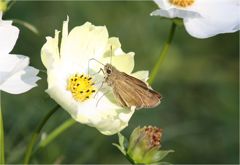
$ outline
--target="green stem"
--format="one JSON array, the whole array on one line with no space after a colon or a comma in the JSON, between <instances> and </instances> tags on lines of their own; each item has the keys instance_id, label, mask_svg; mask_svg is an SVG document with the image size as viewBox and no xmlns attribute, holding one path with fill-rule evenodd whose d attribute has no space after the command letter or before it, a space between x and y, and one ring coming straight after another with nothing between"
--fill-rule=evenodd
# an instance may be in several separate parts
<instances>
[{"instance_id":1,"label":"green stem","mask_svg":"<svg viewBox=\"0 0 240 165\"><path fill-rule=\"evenodd\" d=\"M60 106L58 105L56 106L52 109L52 110L47 113L47 114L39 124L33 134L29 144L28 143L27 151L26 149L24 160L24 164L29 164L29 163L31 156L33 147L37 138L41 131L43 127L51 116L58 110Z\"/></svg>"},{"instance_id":2,"label":"green stem","mask_svg":"<svg viewBox=\"0 0 240 165\"><path fill-rule=\"evenodd\" d=\"M76 123L76 121L72 119L69 119L67 120L62 124L51 132L46 138L39 143L39 148L44 148L46 146L58 136L67 129L72 126Z\"/></svg>"},{"instance_id":3,"label":"green stem","mask_svg":"<svg viewBox=\"0 0 240 165\"><path fill-rule=\"evenodd\" d=\"M173 22L169 33L168 38L164 45L159 57L156 64L154 66L148 82L150 83L148 84L152 84L154 80L158 73L159 69L165 58L168 52L170 44L171 44L176 28L176 24L174 23Z\"/></svg>"},{"instance_id":4,"label":"green stem","mask_svg":"<svg viewBox=\"0 0 240 165\"><path fill-rule=\"evenodd\" d=\"M7 1L7 10L5 11L9 11L11 8L16 2L16 0L11 0L13 1Z\"/></svg>"},{"instance_id":5,"label":"green stem","mask_svg":"<svg viewBox=\"0 0 240 165\"><path fill-rule=\"evenodd\" d=\"M37 35L39 35L39 30L33 25L25 21L17 19L12 19L14 23L18 24L23 26L32 32Z\"/></svg>"},{"instance_id":6,"label":"green stem","mask_svg":"<svg viewBox=\"0 0 240 165\"><path fill-rule=\"evenodd\" d=\"M3 119L2 115L1 102L1 91L0 94L0 164L4 164L5 162L5 160L4 157L5 159L4 154L4 132Z\"/></svg>"},{"instance_id":7,"label":"green stem","mask_svg":"<svg viewBox=\"0 0 240 165\"><path fill-rule=\"evenodd\" d=\"M125 158L132 164L137 164L133 161L135 160L131 160L133 159L127 154L126 153Z\"/></svg>"}]
</instances>

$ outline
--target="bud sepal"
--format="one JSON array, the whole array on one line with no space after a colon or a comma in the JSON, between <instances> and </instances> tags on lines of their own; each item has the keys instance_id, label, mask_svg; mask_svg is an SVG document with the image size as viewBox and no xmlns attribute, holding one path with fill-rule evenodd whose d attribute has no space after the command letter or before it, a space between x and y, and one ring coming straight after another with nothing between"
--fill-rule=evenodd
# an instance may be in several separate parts
<instances>
[{"instance_id":1,"label":"bud sepal","mask_svg":"<svg viewBox=\"0 0 240 165\"><path fill-rule=\"evenodd\" d=\"M126 151L128 145L128 141L126 137L125 137L119 132L118 134L119 144L113 143L114 147L115 145L126 157L127 152Z\"/></svg>"}]
</instances>

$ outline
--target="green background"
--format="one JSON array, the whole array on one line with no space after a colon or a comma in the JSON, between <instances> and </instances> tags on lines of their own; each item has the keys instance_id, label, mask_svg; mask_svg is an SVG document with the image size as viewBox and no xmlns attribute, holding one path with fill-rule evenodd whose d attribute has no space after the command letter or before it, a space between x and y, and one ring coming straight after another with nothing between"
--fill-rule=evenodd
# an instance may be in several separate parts
<instances>
[{"instance_id":1,"label":"green background","mask_svg":"<svg viewBox=\"0 0 240 165\"><path fill-rule=\"evenodd\" d=\"M122 132L127 138L136 126L154 125L164 129L162 144L162 149L174 149L175 153L171 154L164 160L173 163L238 163L239 132L238 93L239 70L238 33L220 35L207 39L202 40L191 37L186 32L182 26L177 31L167 57L160 69L159 73L152 86L163 95L164 99L158 107L153 109L144 109L136 112L130 121L128 127ZM23 2L17 1L8 12L4 15L3 19L18 19L26 21L36 26L40 33L36 35L21 25L14 24L20 28L20 36L12 53L27 55L31 58L31 65L45 71L40 59L40 50L45 41L45 36L53 36L55 29L61 30L62 24L68 15L70 19L69 30L88 21L96 25L106 25L110 36L119 37L123 50L127 52L132 51L136 53L135 60L135 70L151 70L157 59L170 29L171 21L148 15L158 7L151 1L113 2L109 1L93 2L60 2L56 1L48 2ZM47 88L46 73L40 72L41 79L38 83L38 87L25 94L17 95L12 95L2 92L2 105L5 128L5 136L6 158L7 163L22 163L23 154L30 139L31 133L36 127L39 122L52 107L57 104L43 91ZM32 163L52 163L56 162L65 163L129 163L111 143L117 142L117 136L105 136L101 134L94 128L80 124L75 124L47 146L33 156ZM71 117L62 109L55 113L43 129L43 133L48 133Z\"/></svg>"}]
</instances>

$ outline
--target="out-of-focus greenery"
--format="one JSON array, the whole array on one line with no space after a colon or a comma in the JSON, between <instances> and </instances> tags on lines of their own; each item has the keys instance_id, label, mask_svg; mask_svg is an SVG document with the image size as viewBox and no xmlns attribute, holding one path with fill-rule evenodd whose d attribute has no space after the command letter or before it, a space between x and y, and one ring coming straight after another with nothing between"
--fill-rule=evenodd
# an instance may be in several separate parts
<instances>
[{"instance_id":1,"label":"out-of-focus greenery","mask_svg":"<svg viewBox=\"0 0 240 165\"><path fill-rule=\"evenodd\" d=\"M195 39L188 35L183 28L178 28L168 55L161 68L157 77L151 86L160 92L164 98L159 106L153 109L140 110L135 113L128 126L122 133L128 137L133 129L138 126L155 125L164 129L162 144L162 149L174 149L175 153L170 154L164 161L175 163L238 163L239 148L238 82L239 70L238 33L221 35L203 40ZM106 25L110 36L119 37L124 51L132 51L136 52L135 61L135 70L151 70L158 57L171 25L171 21L163 20L158 17L151 17L149 14L158 7L151 1L125 1L119 2L104 1L98 2L94 1L88 2L79 1L65 2L23 2L17 1L8 12L4 14L4 19L17 19L26 21L36 26L39 31L39 35L34 34L20 25L16 24L20 29L20 36L12 53L24 54L31 57L31 65L45 71L40 59L40 50L45 41L45 36L53 36L55 29L61 30L62 24L68 15L70 19L69 29L89 21L96 25ZM47 88L46 73L40 72L42 79L38 82L39 86L27 93L19 95L12 95L2 92L2 107L4 116L6 157L7 163L22 163L23 154L30 139L31 133L36 127L38 123L50 109L57 104L43 91ZM81 124L75 124L46 147L35 154L32 159L31 163L129 163L111 143L117 142L117 136L104 136L95 129ZM48 122L43 129L43 133L48 133L71 117L61 108Z\"/></svg>"}]
</instances>

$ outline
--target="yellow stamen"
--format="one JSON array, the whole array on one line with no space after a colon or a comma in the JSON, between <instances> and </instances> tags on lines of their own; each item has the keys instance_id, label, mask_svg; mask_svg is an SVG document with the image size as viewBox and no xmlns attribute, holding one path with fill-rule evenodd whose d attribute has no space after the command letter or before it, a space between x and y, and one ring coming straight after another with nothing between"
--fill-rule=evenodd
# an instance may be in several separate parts
<instances>
[{"instance_id":1,"label":"yellow stamen","mask_svg":"<svg viewBox=\"0 0 240 165\"><path fill-rule=\"evenodd\" d=\"M186 7L191 6L194 2L196 0L169 0L169 4L170 3L176 6L182 7Z\"/></svg>"},{"instance_id":2,"label":"yellow stamen","mask_svg":"<svg viewBox=\"0 0 240 165\"><path fill-rule=\"evenodd\" d=\"M94 85L93 87L92 77L84 75L85 74L79 75L81 74L77 74L70 76L70 78L68 79L67 90L69 90L72 94L73 98L77 101L83 102L84 101L90 98L92 94L96 91Z\"/></svg>"}]
</instances>

